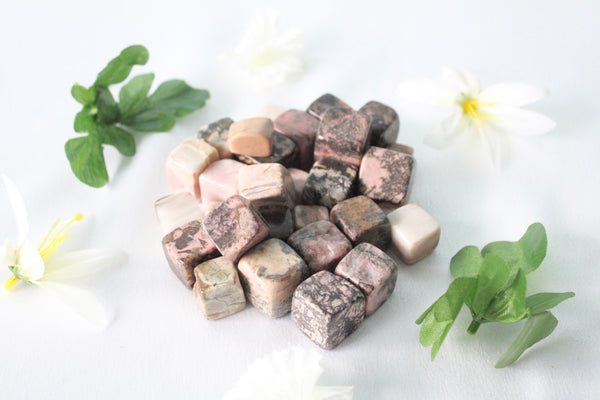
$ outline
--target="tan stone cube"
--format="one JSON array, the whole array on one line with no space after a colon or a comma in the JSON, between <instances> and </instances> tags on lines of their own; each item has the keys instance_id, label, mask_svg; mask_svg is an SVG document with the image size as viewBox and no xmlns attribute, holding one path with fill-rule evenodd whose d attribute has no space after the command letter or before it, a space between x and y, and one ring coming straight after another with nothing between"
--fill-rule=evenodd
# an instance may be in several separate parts
<instances>
[{"instance_id":1,"label":"tan stone cube","mask_svg":"<svg viewBox=\"0 0 600 400\"><path fill-rule=\"evenodd\" d=\"M401 207L387 215L391 225L392 231L392 241L400 254L402 261L408 264L412 264L420 260L432 252L438 244L440 237L440 226L427 212L417 205L412 203Z\"/></svg>"},{"instance_id":2,"label":"tan stone cube","mask_svg":"<svg viewBox=\"0 0 600 400\"><path fill-rule=\"evenodd\" d=\"M231 152L244 155L260 157L266 157L272 155L272 142L273 124L271 119L262 117L248 118L235 122L230 126L228 136L228 141Z\"/></svg>"},{"instance_id":3,"label":"tan stone cube","mask_svg":"<svg viewBox=\"0 0 600 400\"><path fill-rule=\"evenodd\" d=\"M197 200L201 199L199 180L199 175L213 162L219 159L218 151L203 140L191 138L178 145L169 155L166 162L167 180L172 191L186 191L194 195Z\"/></svg>"}]
</instances>

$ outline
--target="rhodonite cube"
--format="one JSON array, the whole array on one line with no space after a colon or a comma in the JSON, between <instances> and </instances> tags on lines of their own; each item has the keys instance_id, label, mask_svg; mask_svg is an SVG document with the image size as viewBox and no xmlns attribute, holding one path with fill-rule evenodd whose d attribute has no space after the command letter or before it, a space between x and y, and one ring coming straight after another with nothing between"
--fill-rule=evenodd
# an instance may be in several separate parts
<instances>
[{"instance_id":1,"label":"rhodonite cube","mask_svg":"<svg viewBox=\"0 0 600 400\"><path fill-rule=\"evenodd\" d=\"M366 316L373 314L390 296L395 288L397 276L397 266L393 259L380 249L368 243L362 243L357 246L344 257L337 266L335 270L335 274L347 279L360 289L365 296L366 300Z\"/></svg>"},{"instance_id":2,"label":"rhodonite cube","mask_svg":"<svg viewBox=\"0 0 600 400\"><path fill-rule=\"evenodd\" d=\"M200 221L195 220L180 226L163 237L162 244L164 252L170 267L175 274L185 286L191 289L195 281L193 270L199 264L204 261L218 256L218 252L216 247L203 228Z\"/></svg>"},{"instance_id":3,"label":"rhodonite cube","mask_svg":"<svg viewBox=\"0 0 600 400\"><path fill-rule=\"evenodd\" d=\"M261 207L260 213L267 224L271 237L285 240L294 232L294 225L292 212L290 208L285 206L272 205L274 206L267 206Z\"/></svg>"},{"instance_id":4,"label":"rhodonite cube","mask_svg":"<svg viewBox=\"0 0 600 400\"><path fill-rule=\"evenodd\" d=\"M277 205L291 207L295 204L294 199L295 195L293 182L286 168L279 164L273 162L268 164L258 164L246 166L239 171L238 179L238 184L239 194L245 198L260 212L262 207Z\"/></svg>"},{"instance_id":5,"label":"rhodonite cube","mask_svg":"<svg viewBox=\"0 0 600 400\"><path fill-rule=\"evenodd\" d=\"M318 272L324 270L333 270L338 262L342 258L352 249L352 245L344 235L335 225L328 221L317 221L306 226L296 231L288 238L288 242L298 253L305 260L312 272Z\"/></svg>"},{"instance_id":6,"label":"rhodonite cube","mask_svg":"<svg viewBox=\"0 0 600 400\"><path fill-rule=\"evenodd\" d=\"M370 117L363 113L357 112L350 109L336 108L331 108L323 116L318 129L314 147L314 157L317 161L329 158L360 167L362 157L368 145L370 138Z\"/></svg>"},{"instance_id":7,"label":"rhodonite cube","mask_svg":"<svg viewBox=\"0 0 600 400\"><path fill-rule=\"evenodd\" d=\"M398 251L403 262L408 264L412 264L420 260L432 252L438 244L440 237L440 228L437 222L424 210L416 204L407 204L388 214L392 229L392 241Z\"/></svg>"},{"instance_id":8,"label":"rhodonite cube","mask_svg":"<svg viewBox=\"0 0 600 400\"><path fill-rule=\"evenodd\" d=\"M206 215L203 221L203 225L210 238L224 257L233 262L237 261L240 256L251 248L269 236L269 230L265 222L258 212L251 207L247 200L237 194L228 198Z\"/></svg>"},{"instance_id":9,"label":"rhodonite cube","mask_svg":"<svg viewBox=\"0 0 600 400\"><path fill-rule=\"evenodd\" d=\"M308 172L300 169L292 168L288 168L288 171L292 179L295 191L295 199L296 203L301 202L302 196L302 192L308 178Z\"/></svg>"},{"instance_id":10,"label":"rhodonite cube","mask_svg":"<svg viewBox=\"0 0 600 400\"><path fill-rule=\"evenodd\" d=\"M273 132L272 139L272 155L265 157L255 157L247 155L236 155L237 159L245 164L253 165L251 164L272 163L279 163L287 167L296 165L298 161L298 151L295 142L289 138L277 132Z\"/></svg>"},{"instance_id":11,"label":"rhodonite cube","mask_svg":"<svg viewBox=\"0 0 600 400\"><path fill-rule=\"evenodd\" d=\"M229 129L228 138L228 143L232 153L258 157L266 157L271 155L272 151L272 138L273 126L272 122L269 118L257 117L255 118L248 118L232 123Z\"/></svg>"},{"instance_id":12,"label":"rhodonite cube","mask_svg":"<svg viewBox=\"0 0 600 400\"><path fill-rule=\"evenodd\" d=\"M238 194L238 176L239 170L245 167L245 164L239 162L231 159L225 159L216 161L203 171L199 178L202 202L204 204L208 204L212 202L220 202L233 195Z\"/></svg>"},{"instance_id":13,"label":"rhodonite cube","mask_svg":"<svg viewBox=\"0 0 600 400\"><path fill-rule=\"evenodd\" d=\"M384 147L395 142L398 136L400 124L398 115L394 109L386 105L376 101L370 101L361 107L359 111L364 113L371 117L371 143L372 145Z\"/></svg>"},{"instance_id":14,"label":"rhodonite cube","mask_svg":"<svg viewBox=\"0 0 600 400\"><path fill-rule=\"evenodd\" d=\"M374 201L365 196L358 196L343 201L339 203L331 209L331 221L349 238L353 245L363 242L369 243L383 249L387 247L391 239L391 230L389 221L385 214Z\"/></svg>"},{"instance_id":15,"label":"rhodonite cube","mask_svg":"<svg viewBox=\"0 0 600 400\"><path fill-rule=\"evenodd\" d=\"M163 197L155 201L155 209L163 234L169 233L178 227L193 220L202 220L204 214L198 203L190 193L186 192L178 192Z\"/></svg>"},{"instance_id":16,"label":"rhodonite cube","mask_svg":"<svg viewBox=\"0 0 600 400\"><path fill-rule=\"evenodd\" d=\"M372 146L367 151L362 160L358 177L358 192L372 199L379 201L385 201L397 204L401 204L405 202L409 191L412 173L415 165L413 157L407 154L383 148Z\"/></svg>"},{"instance_id":17,"label":"rhodonite cube","mask_svg":"<svg viewBox=\"0 0 600 400\"><path fill-rule=\"evenodd\" d=\"M251 304L269 318L278 318L290 312L293 293L298 285L309 276L310 272L306 264L294 250L284 242L278 239L270 239L261 243L246 253L238 262L238 269L246 295Z\"/></svg>"},{"instance_id":18,"label":"rhodonite cube","mask_svg":"<svg viewBox=\"0 0 600 400\"><path fill-rule=\"evenodd\" d=\"M308 113L319 119L321 119L324 113L333 107L352 109L349 105L332 94L326 93L317 99L308 107L307 112Z\"/></svg>"},{"instance_id":19,"label":"rhodonite cube","mask_svg":"<svg viewBox=\"0 0 600 400\"><path fill-rule=\"evenodd\" d=\"M298 286L293 296L291 313L292 319L297 327L316 344L325 349L329 350L335 347L356 330L365 317L365 297L358 288L346 280L327 271L322 271L310 277Z\"/></svg>"},{"instance_id":20,"label":"rhodonite cube","mask_svg":"<svg viewBox=\"0 0 600 400\"><path fill-rule=\"evenodd\" d=\"M319 120L313 116L305 112L297 110L288 110L277 117L274 121L274 129L294 141L298 147L300 168L304 170L309 170L313 163L314 142L319 123Z\"/></svg>"},{"instance_id":21,"label":"rhodonite cube","mask_svg":"<svg viewBox=\"0 0 600 400\"><path fill-rule=\"evenodd\" d=\"M198 176L213 162L218 160L219 156L217 150L203 140L193 138L185 141L176 147L169 155L166 162L166 170L168 183L172 191L178 191L183 190L189 192L199 201L201 196Z\"/></svg>"},{"instance_id":22,"label":"rhodonite cube","mask_svg":"<svg viewBox=\"0 0 600 400\"><path fill-rule=\"evenodd\" d=\"M219 257L199 264L194 270L196 280L193 291L199 306L206 319L213 320L223 318L236 313L245 308L246 300L238 275L236 268L232 262L223 257Z\"/></svg>"},{"instance_id":23,"label":"rhodonite cube","mask_svg":"<svg viewBox=\"0 0 600 400\"><path fill-rule=\"evenodd\" d=\"M329 220L329 210L325 206L313 205L296 205L293 210L294 218L294 226L296 230L300 229L314 222L325 220Z\"/></svg>"},{"instance_id":24,"label":"rhodonite cube","mask_svg":"<svg viewBox=\"0 0 600 400\"><path fill-rule=\"evenodd\" d=\"M331 159L324 160L315 162L309 173L302 195L303 204L319 204L330 208L341 201L351 197L354 187L354 182L356 178L358 170L356 166L339 162Z\"/></svg>"},{"instance_id":25,"label":"rhodonite cube","mask_svg":"<svg viewBox=\"0 0 600 400\"><path fill-rule=\"evenodd\" d=\"M209 144L217 149L220 159L227 159L232 157L232 153L229 147L228 140L228 135L229 129L233 121L231 118L222 118L222 119L215 121L200 128L196 135L197 139L204 139Z\"/></svg>"}]
</instances>

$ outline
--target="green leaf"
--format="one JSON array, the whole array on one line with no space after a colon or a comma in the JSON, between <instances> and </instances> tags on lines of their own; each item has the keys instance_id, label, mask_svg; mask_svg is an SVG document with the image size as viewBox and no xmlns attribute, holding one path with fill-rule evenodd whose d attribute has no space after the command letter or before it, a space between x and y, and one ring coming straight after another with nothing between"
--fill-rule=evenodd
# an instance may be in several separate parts
<instances>
[{"instance_id":1,"label":"green leaf","mask_svg":"<svg viewBox=\"0 0 600 400\"><path fill-rule=\"evenodd\" d=\"M65 151L72 170L76 177L81 181L93 187L103 187L108 181L108 176L103 155L103 150L98 138L95 134L91 134L85 137L76 138L68 140L65 145Z\"/></svg>"},{"instance_id":2,"label":"green leaf","mask_svg":"<svg viewBox=\"0 0 600 400\"><path fill-rule=\"evenodd\" d=\"M565 292L563 293L540 293L530 296L526 298L526 306L530 311L531 314L537 314L552 308L564 301L570 298L575 296L575 292Z\"/></svg>"},{"instance_id":3,"label":"green leaf","mask_svg":"<svg viewBox=\"0 0 600 400\"><path fill-rule=\"evenodd\" d=\"M96 104L98 111L97 117L98 121L106 125L112 124L118 121L120 117L120 113L118 105L115 101L109 89L105 87L97 87L96 90L97 93Z\"/></svg>"},{"instance_id":4,"label":"green leaf","mask_svg":"<svg viewBox=\"0 0 600 400\"><path fill-rule=\"evenodd\" d=\"M85 106L88 105L93 104L95 99L95 91L93 86L88 89L76 83L71 87L71 94L74 99L81 104Z\"/></svg>"},{"instance_id":5,"label":"green leaf","mask_svg":"<svg viewBox=\"0 0 600 400\"><path fill-rule=\"evenodd\" d=\"M499 256L492 254L488 254L484 256L483 262L477 282L477 286L471 304L467 304L473 313L477 316L483 313L487 308L493 298L503 289L509 284L509 272L505 262Z\"/></svg>"},{"instance_id":6,"label":"green leaf","mask_svg":"<svg viewBox=\"0 0 600 400\"><path fill-rule=\"evenodd\" d=\"M113 145L123 156L131 156L135 155L136 147L134 136L130 133L119 127L114 125L108 126L99 126L97 130L100 142L103 144Z\"/></svg>"},{"instance_id":7,"label":"green leaf","mask_svg":"<svg viewBox=\"0 0 600 400\"><path fill-rule=\"evenodd\" d=\"M476 246L466 246L459 251L451 260L450 265L450 269L451 273L454 278L463 277L476 277L478 274L483 262L483 258L479 250Z\"/></svg>"},{"instance_id":8,"label":"green leaf","mask_svg":"<svg viewBox=\"0 0 600 400\"><path fill-rule=\"evenodd\" d=\"M515 362L523 353L527 349L548 336L552 333L558 324L558 320L549 312L547 311L539 314L531 315L527 320L522 330L505 353L504 353L495 366L497 368L503 368Z\"/></svg>"},{"instance_id":9,"label":"green leaf","mask_svg":"<svg viewBox=\"0 0 600 400\"><path fill-rule=\"evenodd\" d=\"M108 64L98 75L94 86L108 86L112 84L120 83L126 79L134 65L144 65L148 61L149 55L148 51L144 46L138 45L133 45L123 50L120 55L110 61Z\"/></svg>"},{"instance_id":10,"label":"green leaf","mask_svg":"<svg viewBox=\"0 0 600 400\"><path fill-rule=\"evenodd\" d=\"M528 311L525 303L526 289L526 278L523 271L521 269L509 287L504 290L497 296L493 299L483 315L484 319L491 322L511 323L519 321L528 315Z\"/></svg>"},{"instance_id":11,"label":"green leaf","mask_svg":"<svg viewBox=\"0 0 600 400\"><path fill-rule=\"evenodd\" d=\"M150 109L134 115L120 122L122 124L136 131L143 132L167 132L175 125L175 117L171 115L158 111Z\"/></svg>"},{"instance_id":12,"label":"green leaf","mask_svg":"<svg viewBox=\"0 0 600 400\"><path fill-rule=\"evenodd\" d=\"M95 128L95 123L94 118L90 111L90 106L85 106L81 111L76 114L74 122L74 128L75 132L81 133L88 132L92 132Z\"/></svg>"},{"instance_id":13,"label":"green leaf","mask_svg":"<svg viewBox=\"0 0 600 400\"><path fill-rule=\"evenodd\" d=\"M119 107L122 119L124 119L143 110L146 106L148 101L147 96L151 87L154 77L154 73L149 73L147 74L139 75L133 78L126 84L122 87L119 93Z\"/></svg>"},{"instance_id":14,"label":"green leaf","mask_svg":"<svg viewBox=\"0 0 600 400\"><path fill-rule=\"evenodd\" d=\"M182 80L171 80L162 83L149 98L149 103L152 110L158 111L179 117L184 116L204 106L210 95L207 90L199 89L195 89L191 87Z\"/></svg>"}]
</instances>

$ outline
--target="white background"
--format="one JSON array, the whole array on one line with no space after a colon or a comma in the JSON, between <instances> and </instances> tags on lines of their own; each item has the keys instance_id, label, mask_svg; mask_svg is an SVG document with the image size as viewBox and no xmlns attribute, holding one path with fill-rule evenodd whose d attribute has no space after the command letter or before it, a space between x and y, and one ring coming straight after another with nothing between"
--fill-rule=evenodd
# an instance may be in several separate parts
<instances>
[{"instance_id":1,"label":"white background","mask_svg":"<svg viewBox=\"0 0 600 400\"><path fill-rule=\"evenodd\" d=\"M205 321L192 295L170 272L160 248L161 233L153 212L153 200L167 193L163 162L170 150L204 124L225 116L242 119L267 102L301 110L322 93L332 92L356 108L373 98L397 108L396 86L405 79L440 76L441 66L449 65L473 71L485 86L505 80L524 80L550 88L551 97L531 107L556 119L558 127L548 135L515 142L514 156L502 171L494 171L485 153L467 153L463 144L442 153L421 144L428 127L400 110L402 123L399 142L414 146L418 165L411 200L420 204L440 222L443 234L435 254L412 267L401 266L397 288L391 299L335 350L321 351L326 371L319 382L329 385L355 385L355 399L425 398L572 399L598 398L600 392L598 295L600 130L598 103L600 72L598 15L600 8L596 1L483 1L391 2L306 1L270 4L281 12L285 25L305 30L307 73L297 82L257 95L242 87L235 87L220 72L217 55L236 46L253 11L269 3L196 1L54 1L4 2L0 9L0 171L12 177L26 197L33 238L41 238L56 217L69 218L78 210L87 215L64 249L95 247L123 248L129 256L129 263L82 284L100 296L116 316L107 330L97 332L35 288L23 285L9 293L0 293L0 399L219 399L255 358L293 345L317 349L293 325L289 317L269 321L251 307L223 321ZM465 333L469 318L464 309L434 363L429 360L429 350L419 346L416 319L450 284L449 260L462 246L504 239L516 240L534 220L544 222L549 236L548 256L540 268L529 276L529 291L575 291L577 296L554 309L560 324L552 335L525 354L514 366L499 371L492 367L522 326L484 325L473 338ZM101 190L87 187L74 179L63 151L64 142L75 135L71 125L79 106L68 94L74 81L88 86L105 63L128 44L146 44L151 56L147 66L135 68L134 73L154 71L157 82L180 77L194 86L209 89L213 97L204 109L180 120L172 132L139 136L137 156L125 160L111 148L105 151L112 183ZM0 239L16 240L16 226L4 191L0 191ZM2 281L10 274L0 270Z\"/></svg>"}]
</instances>

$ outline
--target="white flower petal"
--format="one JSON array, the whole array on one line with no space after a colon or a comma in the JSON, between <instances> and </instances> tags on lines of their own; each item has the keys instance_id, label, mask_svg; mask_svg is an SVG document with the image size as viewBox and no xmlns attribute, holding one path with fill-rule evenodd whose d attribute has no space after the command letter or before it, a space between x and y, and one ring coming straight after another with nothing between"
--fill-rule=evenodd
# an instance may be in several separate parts
<instances>
[{"instance_id":1,"label":"white flower petal","mask_svg":"<svg viewBox=\"0 0 600 400\"><path fill-rule=\"evenodd\" d=\"M444 67L442 72L444 81L448 84L454 86L461 92L467 96L473 98L479 95L480 91L480 84L479 80L476 76L471 73L467 71L462 71L454 68L448 67Z\"/></svg>"},{"instance_id":2,"label":"white flower petal","mask_svg":"<svg viewBox=\"0 0 600 400\"><path fill-rule=\"evenodd\" d=\"M482 109L496 120L493 124L506 132L514 134L531 136L544 134L555 128L556 124L553 120L542 114L532 111L506 106L493 106L488 108Z\"/></svg>"},{"instance_id":3,"label":"white flower petal","mask_svg":"<svg viewBox=\"0 0 600 400\"><path fill-rule=\"evenodd\" d=\"M478 101L485 103L496 103L508 106L518 107L535 102L547 96L548 90L528 83L516 82L505 82L493 85L483 90L479 96Z\"/></svg>"},{"instance_id":4,"label":"white flower petal","mask_svg":"<svg viewBox=\"0 0 600 400\"><path fill-rule=\"evenodd\" d=\"M310 400L352 400L353 396L353 387L327 387L317 386L313 392Z\"/></svg>"},{"instance_id":5,"label":"white flower petal","mask_svg":"<svg viewBox=\"0 0 600 400\"><path fill-rule=\"evenodd\" d=\"M123 264L126 260L127 256L123 251L111 249L86 249L68 253L63 255L50 257L46 262L46 271L42 279L44 281L71 280L90 276L109 268Z\"/></svg>"},{"instance_id":6,"label":"white flower petal","mask_svg":"<svg viewBox=\"0 0 600 400\"><path fill-rule=\"evenodd\" d=\"M398 86L397 91L398 96L404 101L413 102L438 106L453 106L459 93L456 90L445 84L426 79L420 79L416 80L411 80L403 82Z\"/></svg>"},{"instance_id":7,"label":"white flower petal","mask_svg":"<svg viewBox=\"0 0 600 400\"><path fill-rule=\"evenodd\" d=\"M424 139L425 144L438 149L447 147L453 143L458 137L469 129L467 118L459 107L455 106L452 113L435 127Z\"/></svg>"},{"instance_id":8,"label":"white flower petal","mask_svg":"<svg viewBox=\"0 0 600 400\"><path fill-rule=\"evenodd\" d=\"M108 315L100 301L96 297L86 290L74 286L48 281L38 281L33 283L55 297L66 305L75 313L87 321L95 327L100 328L105 328L110 321Z\"/></svg>"},{"instance_id":9,"label":"white flower petal","mask_svg":"<svg viewBox=\"0 0 600 400\"><path fill-rule=\"evenodd\" d=\"M29 227L28 218L24 201L19 190L12 180L3 174L2 176L13 212L16 220L18 232L18 246L20 246L27 238Z\"/></svg>"},{"instance_id":10,"label":"white flower petal","mask_svg":"<svg viewBox=\"0 0 600 400\"><path fill-rule=\"evenodd\" d=\"M0 247L0 266L11 266L17 264L17 254L14 248L10 242L6 241L5 244Z\"/></svg>"},{"instance_id":11,"label":"white flower petal","mask_svg":"<svg viewBox=\"0 0 600 400\"><path fill-rule=\"evenodd\" d=\"M45 268L44 261L40 255L35 245L28 241L25 241L17 250L17 260L15 267L15 271L19 279L23 279L31 282L39 280L44 274Z\"/></svg>"}]
</instances>

